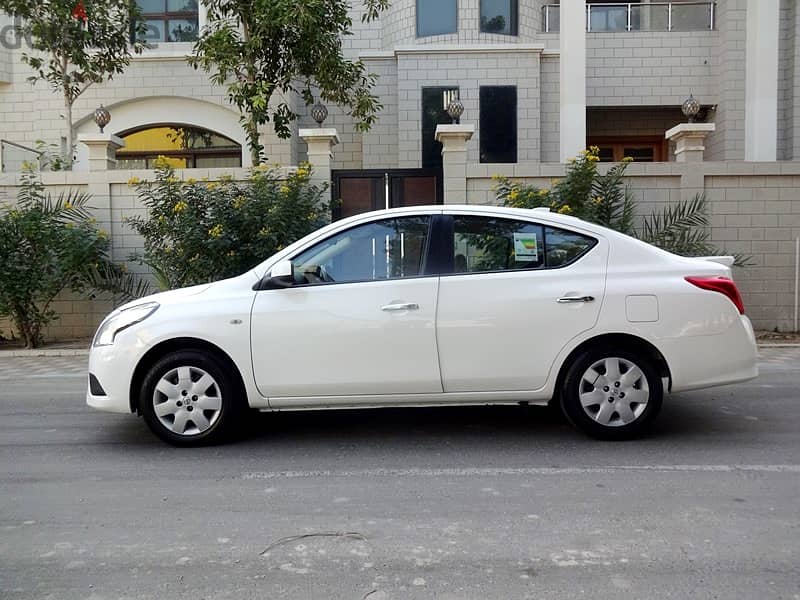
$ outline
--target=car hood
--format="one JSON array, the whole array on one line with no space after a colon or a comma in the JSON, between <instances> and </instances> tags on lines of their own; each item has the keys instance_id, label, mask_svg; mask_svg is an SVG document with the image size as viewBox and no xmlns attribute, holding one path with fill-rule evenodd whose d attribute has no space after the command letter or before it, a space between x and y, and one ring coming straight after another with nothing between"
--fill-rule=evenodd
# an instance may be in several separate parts
<instances>
[{"instance_id":1,"label":"car hood","mask_svg":"<svg viewBox=\"0 0 800 600\"><path fill-rule=\"evenodd\" d=\"M207 293L211 290L223 291L227 289L234 290L244 288L248 289L260 279L255 271L250 271L241 275L227 279L163 292L136 299L121 306L117 310L122 310L150 302L157 302L162 306L178 304L190 298L194 298Z\"/></svg>"}]
</instances>

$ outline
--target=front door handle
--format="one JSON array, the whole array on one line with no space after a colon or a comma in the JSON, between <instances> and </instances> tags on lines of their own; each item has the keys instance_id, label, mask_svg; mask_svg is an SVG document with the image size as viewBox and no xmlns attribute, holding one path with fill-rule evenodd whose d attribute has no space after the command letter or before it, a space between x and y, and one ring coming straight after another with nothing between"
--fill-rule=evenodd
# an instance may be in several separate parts
<instances>
[{"instance_id":1,"label":"front door handle","mask_svg":"<svg viewBox=\"0 0 800 600\"><path fill-rule=\"evenodd\" d=\"M567 297L562 297L557 300L558 303L582 303L591 302L596 299L592 296L571 296Z\"/></svg>"},{"instance_id":2,"label":"front door handle","mask_svg":"<svg viewBox=\"0 0 800 600\"><path fill-rule=\"evenodd\" d=\"M388 304L381 307L381 311L392 312L399 311L418 310L420 306L416 303L397 303L395 304Z\"/></svg>"}]
</instances>

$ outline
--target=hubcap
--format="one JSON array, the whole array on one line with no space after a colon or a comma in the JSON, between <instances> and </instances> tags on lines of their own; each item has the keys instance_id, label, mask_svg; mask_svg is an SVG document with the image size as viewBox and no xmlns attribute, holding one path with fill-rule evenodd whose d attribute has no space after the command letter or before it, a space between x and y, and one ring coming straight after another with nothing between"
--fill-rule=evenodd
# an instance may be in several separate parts
<instances>
[{"instance_id":1,"label":"hubcap","mask_svg":"<svg viewBox=\"0 0 800 600\"><path fill-rule=\"evenodd\" d=\"M221 413L222 401L219 388L213 377L202 369L192 366L182 366L169 371L159 380L154 391L152 400L155 413L162 425L174 433L181 435L196 435L209 429L218 419Z\"/></svg>"},{"instance_id":2,"label":"hubcap","mask_svg":"<svg viewBox=\"0 0 800 600\"><path fill-rule=\"evenodd\" d=\"M637 420L645 410L649 397L649 389L646 377L639 367L629 360L617 357L607 357L592 364L583 374L579 389L580 402L586 414L595 421L605 426L616 427L629 424Z\"/></svg>"}]
</instances>

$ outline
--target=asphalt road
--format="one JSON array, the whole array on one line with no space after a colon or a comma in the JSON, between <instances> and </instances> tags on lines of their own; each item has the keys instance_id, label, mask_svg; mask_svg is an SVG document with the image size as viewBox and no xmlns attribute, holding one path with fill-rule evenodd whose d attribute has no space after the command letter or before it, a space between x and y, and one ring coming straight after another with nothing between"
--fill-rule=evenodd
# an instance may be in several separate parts
<instances>
[{"instance_id":1,"label":"asphalt road","mask_svg":"<svg viewBox=\"0 0 800 600\"><path fill-rule=\"evenodd\" d=\"M513 407L381 410L259 415L244 441L224 447L180 450L163 445L148 432L140 419L94 412L84 406L83 359L0 359L0 599L233 598L451 599L572 598L800 598L800 349L770 349L764 352L761 378L747 384L669 397L653 435L635 442L605 443L587 440L546 409Z\"/></svg>"}]
</instances>

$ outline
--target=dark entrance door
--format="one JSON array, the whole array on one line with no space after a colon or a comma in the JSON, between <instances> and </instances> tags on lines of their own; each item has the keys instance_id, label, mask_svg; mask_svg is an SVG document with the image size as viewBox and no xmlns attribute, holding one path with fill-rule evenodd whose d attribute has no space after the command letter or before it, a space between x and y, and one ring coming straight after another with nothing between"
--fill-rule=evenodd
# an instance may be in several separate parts
<instances>
[{"instance_id":1,"label":"dark entrance door","mask_svg":"<svg viewBox=\"0 0 800 600\"><path fill-rule=\"evenodd\" d=\"M339 170L332 173L333 186L332 187L333 215L334 220L373 210L409 206L439 204L443 203L442 169L392 169L388 170Z\"/></svg>"}]
</instances>

